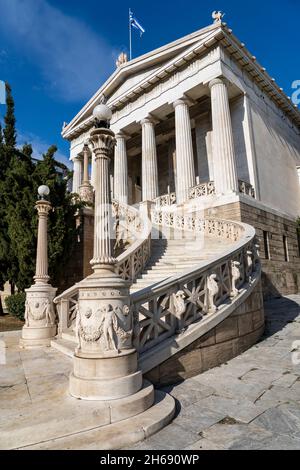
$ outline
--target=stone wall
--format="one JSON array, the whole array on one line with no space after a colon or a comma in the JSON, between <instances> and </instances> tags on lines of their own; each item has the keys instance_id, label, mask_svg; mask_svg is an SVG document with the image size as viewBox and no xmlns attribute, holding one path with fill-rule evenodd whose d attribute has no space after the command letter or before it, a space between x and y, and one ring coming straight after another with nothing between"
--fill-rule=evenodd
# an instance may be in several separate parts
<instances>
[{"instance_id":1,"label":"stone wall","mask_svg":"<svg viewBox=\"0 0 300 470\"><path fill-rule=\"evenodd\" d=\"M297 233L296 222L290 219L242 202L238 202L217 207L213 209L214 216L226 219L241 221L251 225L255 228L260 244L260 253L263 273L262 277L263 293L265 298L281 295L285 295L294 294L300 292L300 266L299 247ZM268 233L270 259L267 259L267 255L264 244L264 231ZM285 261L285 254L283 236L287 236L288 255L289 261Z\"/></svg>"},{"instance_id":2,"label":"stone wall","mask_svg":"<svg viewBox=\"0 0 300 470\"><path fill-rule=\"evenodd\" d=\"M241 305L226 319L215 328L166 361L150 371L144 376L157 386L177 383L181 380L189 378L212 368L218 366L239 355L256 343L263 333L265 325L262 290L260 282L245 302Z\"/></svg>"}]
</instances>

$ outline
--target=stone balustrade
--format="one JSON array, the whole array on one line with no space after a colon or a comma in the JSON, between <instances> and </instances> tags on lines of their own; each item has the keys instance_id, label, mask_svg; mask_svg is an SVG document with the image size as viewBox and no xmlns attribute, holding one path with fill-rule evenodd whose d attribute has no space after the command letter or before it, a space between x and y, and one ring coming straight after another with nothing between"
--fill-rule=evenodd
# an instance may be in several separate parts
<instances>
[{"instance_id":1,"label":"stone balustrade","mask_svg":"<svg viewBox=\"0 0 300 470\"><path fill-rule=\"evenodd\" d=\"M161 196L155 199L154 200L154 201L156 208L167 207L176 204L176 194L177 193L173 192Z\"/></svg>"},{"instance_id":2,"label":"stone balustrade","mask_svg":"<svg viewBox=\"0 0 300 470\"><path fill-rule=\"evenodd\" d=\"M209 182L202 183L196 186L191 188L189 192L189 198L190 200L200 198L200 197L216 195L215 182L211 181ZM250 183L240 180L239 181L239 193L255 198L255 191L253 187Z\"/></svg>"},{"instance_id":3,"label":"stone balustrade","mask_svg":"<svg viewBox=\"0 0 300 470\"><path fill-rule=\"evenodd\" d=\"M250 183L240 180L239 181L239 191L240 193L251 197L254 198L256 197L254 188L253 187Z\"/></svg>"},{"instance_id":4,"label":"stone balustrade","mask_svg":"<svg viewBox=\"0 0 300 470\"><path fill-rule=\"evenodd\" d=\"M207 263L203 262L191 272L180 274L157 285L131 295L131 301L134 309L135 329L135 346L143 359L143 353L151 351L151 360L154 367L153 355L158 347L169 338L173 338L181 334L191 325L198 324L223 313L233 304L240 294L248 291L260 277L260 266L254 229L244 224L213 219L202 219L194 215L181 215L155 210L151 213L153 223L175 229L188 230L204 234L204 235L232 241L222 257L214 259Z\"/></svg>"}]
</instances>

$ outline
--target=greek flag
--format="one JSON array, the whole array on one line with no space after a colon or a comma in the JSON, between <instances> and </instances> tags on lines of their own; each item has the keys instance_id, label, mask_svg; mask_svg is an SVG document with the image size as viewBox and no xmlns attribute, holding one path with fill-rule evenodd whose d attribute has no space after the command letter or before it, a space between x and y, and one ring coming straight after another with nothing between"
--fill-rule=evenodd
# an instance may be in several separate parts
<instances>
[{"instance_id":1,"label":"greek flag","mask_svg":"<svg viewBox=\"0 0 300 470\"><path fill-rule=\"evenodd\" d=\"M5 82L0 80L0 104L6 104L6 91Z\"/></svg>"},{"instance_id":2,"label":"greek flag","mask_svg":"<svg viewBox=\"0 0 300 470\"><path fill-rule=\"evenodd\" d=\"M129 9L129 14L130 24L131 28L133 28L139 31L140 33L140 35L141 37L144 32L145 34L145 30L135 17L134 17L132 12Z\"/></svg>"}]
</instances>

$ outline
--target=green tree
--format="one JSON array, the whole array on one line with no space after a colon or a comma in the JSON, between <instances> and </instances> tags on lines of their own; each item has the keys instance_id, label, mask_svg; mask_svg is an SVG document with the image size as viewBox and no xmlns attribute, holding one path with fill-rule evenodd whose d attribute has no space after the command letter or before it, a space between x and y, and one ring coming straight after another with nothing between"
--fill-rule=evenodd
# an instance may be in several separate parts
<instances>
[{"instance_id":1,"label":"green tree","mask_svg":"<svg viewBox=\"0 0 300 470\"><path fill-rule=\"evenodd\" d=\"M7 226L5 220L5 204L3 194L3 190L5 174L4 159L5 159L3 138L3 134L1 124L0 125L0 290L3 290L5 283L7 279L8 261L6 254L7 252ZM1 300L0 296L0 315L3 315L3 309Z\"/></svg>"},{"instance_id":2,"label":"green tree","mask_svg":"<svg viewBox=\"0 0 300 470\"><path fill-rule=\"evenodd\" d=\"M11 149L14 149L16 146L16 127L15 108L14 101L10 85L6 82L6 114L4 119L5 127L3 133L4 135L5 145Z\"/></svg>"},{"instance_id":3,"label":"green tree","mask_svg":"<svg viewBox=\"0 0 300 470\"><path fill-rule=\"evenodd\" d=\"M30 145L25 145L21 152L15 150L11 158L10 164L6 176L6 187L9 188L6 192L6 220L8 227L8 235L10 243L10 256L8 274L10 280L21 292L32 283L32 278L34 274L35 240L34 234L36 227L36 215L34 209L35 198L33 175L35 168L32 158L32 149Z\"/></svg>"}]
</instances>

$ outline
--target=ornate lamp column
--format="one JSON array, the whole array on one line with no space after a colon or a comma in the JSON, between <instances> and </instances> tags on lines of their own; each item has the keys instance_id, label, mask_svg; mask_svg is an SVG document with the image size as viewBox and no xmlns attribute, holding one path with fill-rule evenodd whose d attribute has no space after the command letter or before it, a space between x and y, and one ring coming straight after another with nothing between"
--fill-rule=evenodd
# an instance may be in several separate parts
<instances>
[{"instance_id":1,"label":"ornate lamp column","mask_svg":"<svg viewBox=\"0 0 300 470\"><path fill-rule=\"evenodd\" d=\"M219 194L224 194L232 192L238 192L238 180L234 145L230 110L227 85L225 79L218 78L211 81L209 85L211 92L212 123L213 129L213 155L214 177L216 192Z\"/></svg>"},{"instance_id":2,"label":"ornate lamp column","mask_svg":"<svg viewBox=\"0 0 300 470\"><path fill-rule=\"evenodd\" d=\"M177 203L183 203L188 200L189 193L189 189L195 186L196 181L195 178L195 174L193 150L191 126L187 99L183 98L175 101L173 105L175 109L175 120L176 142L176 170L177 180L176 189L177 193L176 195Z\"/></svg>"},{"instance_id":3,"label":"ornate lamp column","mask_svg":"<svg viewBox=\"0 0 300 470\"><path fill-rule=\"evenodd\" d=\"M78 156L74 158L73 163L73 179L72 192L75 193L79 194L79 190L82 182L82 162L80 157Z\"/></svg>"},{"instance_id":4,"label":"ornate lamp column","mask_svg":"<svg viewBox=\"0 0 300 470\"><path fill-rule=\"evenodd\" d=\"M83 180L81 186L80 184L79 192L80 198L85 202L92 203L93 201L93 189L89 181L89 174L88 170L89 160L89 151L88 144L87 142L84 144L83 153L84 158L83 163Z\"/></svg>"},{"instance_id":5,"label":"ornate lamp column","mask_svg":"<svg viewBox=\"0 0 300 470\"><path fill-rule=\"evenodd\" d=\"M127 164L126 141L126 135L121 132L115 135L116 141L114 165L114 198L118 201L124 204L128 204L128 168Z\"/></svg>"},{"instance_id":6,"label":"ornate lamp column","mask_svg":"<svg viewBox=\"0 0 300 470\"><path fill-rule=\"evenodd\" d=\"M142 129L142 200L145 201L149 200L150 201L158 197L159 196L158 183L157 156L156 146L155 131L155 125L156 121L151 117L148 117L141 121Z\"/></svg>"},{"instance_id":7,"label":"ornate lamp column","mask_svg":"<svg viewBox=\"0 0 300 470\"><path fill-rule=\"evenodd\" d=\"M47 232L48 214L51 208L51 204L43 198L49 195L49 188L46 186L41 186L38 190L41 199L37 201L36 206L39 218L38 227L37 249L35 282L30 288L26 290L25 315L25 324L22 330L22 336L20 342L20 346L24 348L29 348L50 346L51 339L56 335L56 316L53 304L53 300L57 289L48 284L49 279L48 272Z\"/></svg>"},{"instance_id":8,"label":"ornate lamp column","mask_svg":"<svg viewBox=\"0 0 300 470\"><path fill-rule=\"evenodd\" d=\"M94 272L79 284L79 292L76 321L76 335L78 344L74 357L74 367L73 372L70 376L70 392L72 396L83 399L92 400L113 400L126 397L138 392L142 386L142 374L137 365L137 353L132 344L132 337L134 328L129 295L129 283L120 278L115 272L115 260L112 256L110 234L111 219L109 167L110 157L116 142L114 134L109 128L109 122L111 118L111 112L106 105L102 104L94 109L95 127L91 132L90 140L95 156L96 177L95 186L94 254L91 263Z\"/></svg>"}]
</instances>

